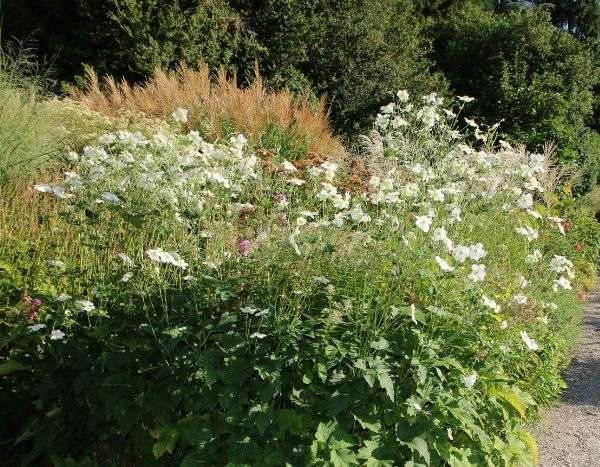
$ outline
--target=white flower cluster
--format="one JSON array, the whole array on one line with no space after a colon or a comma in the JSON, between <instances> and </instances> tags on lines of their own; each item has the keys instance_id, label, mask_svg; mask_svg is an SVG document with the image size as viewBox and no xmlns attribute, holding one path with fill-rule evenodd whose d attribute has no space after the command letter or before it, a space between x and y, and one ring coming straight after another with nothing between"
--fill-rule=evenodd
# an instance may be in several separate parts
<instances>
[{"instance_id":1,"label":"white flower cluster","mask_svg":"<svg viewBox=\"0 0 600 467\"><path fill-rule=\"evenodd\" d=\"M119 131L113 134L105 134L98 139L98 146L85 147L81 155L71 153L72 169L64 174L64 181L57 184L35 184L34 189L74 203L103 205L125 212L147 211L146 207L152 203L160 209L166 221L174 219L187 224L199 221L210 206L228 203L242 192L245 186L258 178L257 167L258 159L254 154L245 152L247 140L243 135L233 136L227 144L212 144L204 141L197 132L192 131L186 135L166 134L156 134L151 140L138 133ZM183 124L188 116L184 109L178 109L172 117Z\"/></svg>"}]
</instances>

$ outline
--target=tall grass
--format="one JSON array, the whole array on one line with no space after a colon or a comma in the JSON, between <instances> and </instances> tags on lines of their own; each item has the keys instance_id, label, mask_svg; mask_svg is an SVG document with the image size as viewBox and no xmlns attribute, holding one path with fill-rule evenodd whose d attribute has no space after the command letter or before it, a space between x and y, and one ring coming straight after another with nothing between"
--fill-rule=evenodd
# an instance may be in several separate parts
<instances>
[{"instance_id":1,"label":"tall grass","mask_svg":"<svg viewBox=\"0 0 600 467\"><path fill-rule=\"evenodd\" d=\"M181 65L173 72L158 71L142 85L132 85L125 81L118 81L110 75L100 80L92 68L86 68L87 86L84 90L72 89L70 96L88 108L109 115L114 115L123 109L143 113L149 116L163 118L167 117L180 106L190 110L190 124L199 129L210 138L221 138L231 132L242 132L260 144L261 138L270 138L273 128L304 140L308 151L323 154L332 154L341 148L340 142L332 134L328 120L328 113L324 100L313 103L307 98L296 97L287 91L270 92L265 86L258 72L253 82L248 87L240 87L235 78L228 77L224 70L220 70L212 80L208 65L203 64L196 69Z\"/></svg>"},{"instance_id":2,"label":"tall grass","mask_svg":"<svg viewBox=\"0 0 600 467\"><path fill-rule=\"evenodd\" d=\"M0 50L0 183L14 182L33 173L42 166L54 155L58 153L62 139L51 119L45 111L42 103L43 93L40 78L35 77L35 66L26 50Z\"/></svg>"}]
</instances>

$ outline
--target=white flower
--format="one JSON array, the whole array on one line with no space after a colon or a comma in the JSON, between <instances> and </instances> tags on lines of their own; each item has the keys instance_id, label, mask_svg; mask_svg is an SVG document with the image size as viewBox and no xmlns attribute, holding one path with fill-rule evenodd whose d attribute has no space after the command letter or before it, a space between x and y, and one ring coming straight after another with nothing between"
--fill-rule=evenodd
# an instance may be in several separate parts
<instances>
[{"instance_id":1,"label":"white flower","mask_svg":"<svg viewBox=\"0 0 600 467\"><path fill-rule=\"evenodd\" d=\"M346 213L342 212L339 212L334 215L334 218L333 223L336 227L340 228L343 226L345 217L346 217Z\"/></svg>"},{"instance_id":2,"label":"white flower","mask_svg":"<svg viewBox=\"0 0 600 467\"><path fill-rule=\"evenodd\" d=\"M60 302L64 302L70 299L72 297L68 294L66 293L62 293L55 297L55 301Z\"/></svg>"},{"instance_id":3,"label":"white flower","mask_svg":"<svg viewBox=\"0 0 600 467\"><path fill-rule=\"evenodd\" d=\"M478 128L479 127L477 123L472 119L464 118L466 119L464 119L467 124L468 125L474 128Z\"/></svg>"},{"instance_id":4,"label":"white flower","mask_svg":"<svg viewBox=\"0 0 600 467\"><path fill-rule=\"evenodd\" d=\"M455 268L449 265L445 260L438 256L435 256L435 260L443 272L450 272L454 271Z\"/></svg>"},{"instance_id":5,"label":"white flower","mask_svg":"<svg viewBox=\"0 0 600 467\"><path fill-rule=\"evenodd\" d=\"M63 269L65 267L65 263L63 261L57 260L49 260L47 262L49 266L59 269Z\"/></svg>"},{"instance_id":6,"label":"white flower","mask_svg":"<svg viewBox=\"0 0 600 467\"><path fill-rule=\"evenodd\" d=\"M111 192L103 192L101 195L100 199L104 202L111 204L117 205L121 203L121 201L119 197L113 193Z\"/></svg>"},{"instance_id":7,"label":"white flower","mask_svg":"<svg viewBox=\"0 0 600 467\"><path fill-rule=\"evenodd\" d=\"M124 265L129 266L133 266L134 264L134 262L127 254L123 253L117 253L117 255L122 261Z\"/></svg>"},{"instance_id":8,"label":"white flower","mask_svg":"<svg viewBox=\"0 0 600 467\"><path fill-rule=\"evenodd\" d=\"M452 223L461 221L461 210L460 208L455 206L455 207L452 208L450 215L450 222Z\"/></svg>"},{"instance_id":9,"label":"white flower","mask_svg":"<svg viewBox=\"0 0 600 467\"><path fill-rule=\"evenodd\" d=\"M432 222L432 218L428 216L417 216L415 222L417 227L421 230L426 233L429 232Z\"/></svg>"},{"instance_id":10,"label":"white flower","mask_svg":"<svg viewBox=\"0 0 600 467\"><path fill-rule=\"evenodd\" d=\"M470 102L474 101L474 98L469 96L457 96L458 100L465 102Z\"/></svg>"},{"instance_id":11,"label":"white flower","mask_svg":"<svg viewBox=\"0 0 600 467\"><path fill-rule=\"evenodd\" d=\"M288 238L288 239L296 254L299 256L302 254L296 241L296 234L292 233Z\"/></svg>"},{"instance_id":12,"label":"white flower","mask_svg":"<svg viewBox=\"0 0 600 467\"><path fill-rule=\"evenodd\" d=\"M471 266L471 272L468 276L468 278L471 282L475 283L484 281L486 274L485 265L481 264L475 264Z\"/></svg>"},{"instance_id":13,"label":"white flower","mask_svg":"<svg viewBox=\"0 0 600 467\"><path fill-rule=\"evenodd\" d=\"M116 141L117 137L113 134L103 134L99 136L98 141L101 145L108 145Z\"/></svg>"},{"instance_id":14,"label":"white flower","mask_svg":"<svg viewBox=\"0 0 600 467\"><path fill-rule=\"evenodd\" d=\"M562 276L560 278L554 281L554 285L553 288L554 292L558 292L559 287L566 290L571 290L572 288L570 281L566 277Z\"/></svg>"},{"instance_id":15,"label":"white flower","mask_svg":"<svg viewBox=\"0 0 600 467\"><path fill-rule=\"evenodd\" d=\"M520 275L518 279L519 285L521 288L525 288L529 285L529 281L522 275Z\"/></svg>"},{"instance_id":16,"label":"white flower","mask_svg":"<svg viewBox=\"0 0 600 467\"><path fill-rule=\"evenodd\" d=\"M295 172L298 170L292 163L287 160L284 160L282 164L283 169L288 172Z\"/></svg>"},{"instance_id":17,"label":"white flower","mask_svg":"<svg viewBox=\"0 0 600 467\"><path fill-rule=\"evenodd\" d=\"M528 226L524 226L526 227L519 227L515 228L516 232L526 237L530 241L537 239L539 236L538 231Z\"/></svg>"},{"instance_id":18,"label":"white flower","mask_svg":"<svg viewBox=\"0 0 600 467\"><path fill-rule=\"evenodd\" d=\"M367 214L363 212L361 205L357 205L352 208L352 210L348 211L348 213L353 221L357 223L366 223L371 221L371 217Z\"/></svg>"},{"instance_id":19,"label":"white flower","mask_svg":"<svg viewBox=\"0 0 600 467\"><path fill-rule=\"evenodd\" d=\"M182 108L178 108L172 113L172 117L176 123L187 123L188 121L188 113L187 109Z\"/></svg>"},{"instance_id":20,"label":"white flower","mask_svg":"<svg viewBox=\"0 0 600 467\"><path fill-rule=\"evenodd\" d=\"M443 243L450 252L452 251L453 247L453 242L448 238L446 230L442 227L439 227L434 229L432 236L433 241L438 241Z\"/></svg>"},{"instance_id":21,"label":"white flower","mask_svg":"<svg viewBox=\"0 0 600 467\"><path fill-rule=\"evenodd\" d=\"M338 168L338 164L328 161L326 161L321 164L321 168L323 169L325 176L326 179L331 182L335 177L336 172Z\"/></svg>"},{"instance_id":22,"label":"white flower","mask_svg":"<svg viewBox=\"0 0 600 467\"><path fill-rule=\"evenodd\" d=\"M350 205L350 195L347 191L343 196L339 194L336 194L331 200L332 203L335 208L339 210L346 209L348 209Z\"/></svg>"},{"instance_id":23,"label":"white flower","mask_svg":"<svg viewBox=\"0 0 600 467\"><path fill-rule=\"evenodd\" d=\"M507 329L508 325L507 321L505 320L503 320L500 324L500 328L503 329Z\"/></svg>"},{"instance_id":24,"label":"white flower","mask_svg":"<svg viewBox=\"0 0 600 467\"><path fill-rule=\"evenodd\" d=\"M62 199L74 197L72 196L74 195L66 193L60 186L51 185L37 184L32 188L37 191L45 193L51 193L56 197Z\"/></svg>"},{"instance_id":25,"label":"white flower","mask_svg":"<svg viewBox=\"0 0 600 467\"><path fill-rule=\"evenodd\" d=\"M402 189L403 194L408 197L415 197L419 192L419 185L416 183L407 183Z\"/></svg>"},{"instance_id":26,"label":"white flower","mask_svg":"<svg viewBox=\"0 0 600 467\"><path fill-rule=\"evenodd\" d=\"M393 113L395 105L394 103L390 103L390 104L383 106L380 108L380 112L383 114L389 114Z\"/></svg>"},{"instance_id":27,"label":"white flower","mask_svg":"<svg viewBox=\"0 0 600 467\"><path fill-rule=\"evenodd\" d=\"M337 193L337 188L329 183L323 181L322 185L323 187L321 191L317 194L317 198L323 201L327 200L332 198L339 193Z\"/></svg>"},{"instance_id":28,"label":"white flower","mask_svg":"<svg viewBox=\"0 0 600 467\"><path fill-rule=\"evenodd\" d=\"M546 316L540 316L542 317L537 317L536 319L544 324L549 324L549 318Z\"/></svg>"},{"instance_id":29,"label":"white flower","mask_svg":"<svg viewBox=\"0 0 600 467\"><path fill-rule=\"evenodd\" d=\"M95 306L93 302L86 300L78 300L76 301L75 302L75 307L80 311L90 312L94 310Z\"/></svg>"},{"instance_id":30,"label":"white flower","mask_svg":"<svg viewBox=\"0 0 600 467\"><path fill-rule=\"evenodd\" d=\"M463 382L465 386L469 389L471 389L475 384L477 380L477 375L474 371L473 373L467 376L463 377Z\"/></svg>"},{"instance_id":31,"label":"white flower","mask_svg":"<svg viewBox=\"0 0 600 467\"><path fill-rule=\"evenodd\" d=\"M563 224L564 220L558 217L549 216L548 219L549 220L555 223L557 227L562 235L565 235L564 225Z\"/></svg>"},{"instance_id":32,"label":"white flower","mask_svg":"<svg viewBox=\"0 0 600 467\"><path fill-rule=\"evenodd\" d=\"M398 101L403 102L405 102L409 100L409 93L405 90L398 90L396 94Z\"/></svg>"},{"instance_id":33,"label":"white flower","mask_svg":"<svg viewBox=\"0 0 600 467\"><path fill-rule=\"evenodd\" d=\"M499 313L501 309L500 305L498 304L493 300L484 295L482 297L482 301L484 305L488 307L494 311L494 313Z\"/></svg>"},{"instance_id":34,"label":"white flower","mask_svg":"<svg viewBox=\"0 0 600 467\"><path fill-rule=\"evenodd\" d=\"M433 189L429 190L429 195L433 201L442 202L444 202L445 198L445 196L444 192L440 189Z\"/></svg>"},{"instance_id":35,"label":"white flower","mask_svg":"<svg viewBox=\"0 0 600 467\"><path fill-rule=\"evenodd\" d=\"M28 330L31 332L36 332L47 327L46 326L45 324L36 324L34 325L28 326Z\"/></svg>"},{"instance_id":36,"label":"white flower","mask_svg":"<svg viewBox=\"0 0 600 467\"><path fill-rule=\"evenodd\" d=\"M452 255L455 260L459 263L463 263L469 258L470 252L470 248L466 246L460 245L456 245L452 250Z\"/></svg>"},{"instance_id":37,"label":"white flower","mask_svg":"<svg viewBox=\"0 0 600 467\"><path fill-rule=\"evenodd\" d=\"M522 331L520 334L521 338L527 347L530 351L535 351L539 349L539 346L535 340L531 339L528 335L526 331Z\"/></svg>"},{"instance_id":38,"label":"white flower","mask_svg":"<svg viewBox=\"0 0 600 467\"><path fill-rule=\"evenodd\" d=\"M533 198L532 194L528 193L521 195L517 201L517 206L522 209L527 210L532 208L533 204Z\"/></svg>"},{"instance_id":39,"label":"white flower","mask_svg":"<svg viewBox=\"0 0 600 467\"><path fill-rule=\"evenodd\" d=\"M304 185L306 183L304 180L296 178L292 178L287 180L288 182L289 183L293 185L300 186Z\"/></svg>"},{"instance_id":40,"label":"white flower","mask_svg":"<svg viewBox=\"0 0 600 467\"><path fill-rule=\"evenodd\" d=\"M523 294L517 294L513 296L511 300L514 304L519 305L524 305L528 303L528 297Z\"/></svg>"},{"instance_id":41,"label":"white flower","mask_svg":"<svg viewBox=\"0 0 600 467\"><path fill-rule=\"evenodd\" d=\"M173 252L167 252L158 247L154 249L150 249L146 251L146 255L153 261L166 264L170 264L185 270L189 266L177 253Z\"/></svg>"},{"instance_id":42,"label":"white flower","mask_svg":"<svg viewBox=\"0 0 600 467\"><path fill-rule=\"evenodd\" d=\"M243 134L237 134L237 135L230 137L230 139L229 140L231 144L235 149L240 150L244 147L248 140L247 139Z\"/></svg>"},{"instance_id":43,"label":"white flower","mask_svg":"<svg viewBox=\"0 0 600 467\"><path fill-rule=\"evenodd\" d=\"M572 270L574 264L570 260L563 256L559 255L555 255L550 262L550 267L552 271L558 274Z\"/></svg>"},{"instance_id":44,"label":"white flower","mask_svg":"<svg viewBox=\"0 0 600 467\"><path fill-rule=\"evenodd\" d=\"M408 121L403 118L400 116L395 116L397 117L393 118L391 122L392 128L397 129L404 126L408 126L409 125Z\"/></svg>"},{"instance_id":45,"label":"white flower","mask_svg":"<svg viewBox=\"0 0 600 467\"><path fill-rule=\"evenodd\" d=\"M478 261L486 256L487 254L481 242L473 245L472 244L469 248L469 258L475 261Z\"/></svg>"},{"instance_id":46,"label":"white flower","mask_svg":"<svg viewBox=\"0 0 600 467\"><path fill-rule=\"evenodd\" d=\"M539 262L542 258L542 254L539 249L535 249L532 254L527 255L525 259L526 263L531 264Z\"/></svg>"},{"instance_id":47,"label":"white flower","mask_svg":"<svg viewBox=\"0 0 600 467\"><path fill-rule=\"evenodd\" d=\"M65 335L62 331L58 330L54 330L51 332L50 339L53 340L62 340L65 336Z\"/></svg>"},{"instance_id":48,"label":"white flower","mask_svg":"<svg viewBox=\"0 0 600 467\"><path fill-rule=\"evenodd\" d=\"M296 226L299 227L305 226L307 224L307 220L305 217L301 216L296 219Z\"/></svg>"},{"instance_id":49,"label":"white flower","mask_svg":"<svg viewBox=\"0 0 600 467\"><path fill-rule=\"evenodd\" d=\"M249 336L251 337L249 338L262 339L268 336L267 335L259 332L256 332Z\"/></svg>"},{"instance_id":50,"label":"white flower","mask_svg":"<svg viewBox=\"0 0 600 467\"><path fill-rule=\"evenodd\" d=\"M412 304L410 305L411 319L414 324L418 324L416 317L416 308L414 304Z\"/></svg>"},{"instance_id":51,"label":"white flower","mask_svg":"<svg viewBox=\"0 0 600 467\"><path fill-rule=\"evenodd\" d=\"M121 279L121 282L125 283L128 282L133 275L133 273L132 272L128 272L124 274Z\"/></svg>"}]
</instances>

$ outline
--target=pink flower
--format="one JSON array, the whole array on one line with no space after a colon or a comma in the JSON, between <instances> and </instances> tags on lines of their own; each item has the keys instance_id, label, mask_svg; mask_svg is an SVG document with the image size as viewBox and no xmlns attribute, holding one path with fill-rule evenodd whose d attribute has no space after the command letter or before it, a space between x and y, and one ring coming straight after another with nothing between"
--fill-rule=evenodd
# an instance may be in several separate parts
<instances>
[{"instance_id":1,"label":"pink flower","mask_svg":"<svg viewBox=\"0 0 600 467\"><path fill-rule=\"evenodd\" d=\"M279 213L277 216L277 222L282 226L288 226L289 224L289 220L286 214L284 213Z\"/></svg>"},{"instance_id":2,"label":"pink flower","mask_svg":"<svg viewBox=\"0 0 600 467\"><path fill-rule=\"evenodd\" d=\"M287 206L288 202L288 200L286 194L281 192L279 192L274 195L275 202L276 201L279 206L283 207Z\"/></svg>"},{"instance_id":3,"label":"pink flower","mask_svg":"<svg viewBox=\"0 0 600 467\"><path fill-rule=\"evenodd\" d=\"M23 300L27 308L27 320L31 322L37 318L39 310L43 304L42 300L37 298L33 299L27 297Z\"/></svg>"},{"instance_id":4,"label":"pink flower","mask_svg":"<svg viewBox=\"0 0 600 467\"><path fill-rule=\"evenodd\" d=\"M238 250L241 255L245 257L249 255L252 249L252 242L248 239L241 239L239 240L238 241Z\"/></svg>"}]
</instances>

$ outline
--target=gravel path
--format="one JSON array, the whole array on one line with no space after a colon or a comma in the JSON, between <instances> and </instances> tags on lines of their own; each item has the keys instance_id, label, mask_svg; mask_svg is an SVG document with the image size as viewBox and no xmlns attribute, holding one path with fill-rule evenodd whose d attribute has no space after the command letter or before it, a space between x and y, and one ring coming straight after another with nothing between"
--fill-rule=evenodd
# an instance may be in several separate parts
<instances>
[{"instance_id":1,"label":"gravel path","mask_svg":"<svg viewBox=\"0 0 600 467\"><path fill-rule=\"evenodd\" d=\"M582 341L574 352L572 362L564 374L568 385L562 396L561 402L546 417L539 442L541 460L540 467L600 467L600 291L596 291L591 297L586 307L583 323Z\"/></svg>"}]
</instances>

